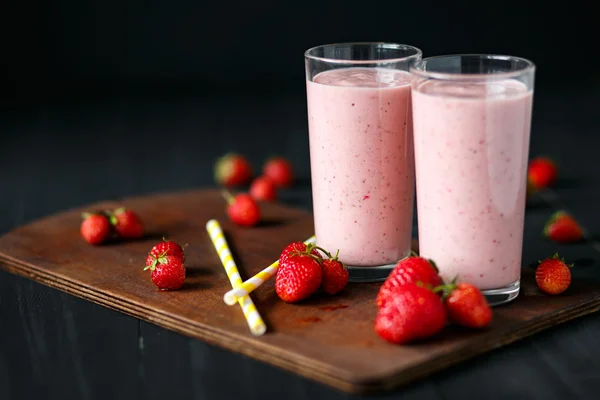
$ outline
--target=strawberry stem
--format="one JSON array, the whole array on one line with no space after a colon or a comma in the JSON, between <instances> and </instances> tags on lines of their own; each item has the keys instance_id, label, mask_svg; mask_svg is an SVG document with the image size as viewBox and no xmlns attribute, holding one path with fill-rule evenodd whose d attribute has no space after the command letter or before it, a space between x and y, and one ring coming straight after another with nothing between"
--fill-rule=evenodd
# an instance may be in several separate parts
<instances>
[{"instance_id":1,"label":"strawberry stem","mask_svg":"<svg viewBox=\"0 0 600 400\"><path fill-rule=\"evenodd\" d=\"M233 204L235 201L235 200L232 194L227 190L222 190L221 193L224 198L229 205Z\"/></svg>"},{"instance_id":2,"label":"strawberry stem","mask_svg":"<svg viewBox=\"0 0 600 400\"><path fill-rule=\"evenodd\" d=\"M326 250L323 248L319 246L313 245L312 243L306 246L308 251L308 246L313 246L311 247L321 251L322 252L329 258L331 259L332 257L330 253ZM339 250L338 251L339 253Z\"/></svg>"}]
</instances>

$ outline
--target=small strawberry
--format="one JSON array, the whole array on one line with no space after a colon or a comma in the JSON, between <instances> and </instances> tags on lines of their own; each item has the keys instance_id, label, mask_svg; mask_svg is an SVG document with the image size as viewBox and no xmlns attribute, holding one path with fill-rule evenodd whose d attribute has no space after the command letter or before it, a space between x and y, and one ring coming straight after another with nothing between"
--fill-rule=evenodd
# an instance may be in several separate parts
<instances>
[{"instance_id":1,"label":"small strawberry","mask_svg":"<svg viewBox=\"0 0 600 400\"><path fill-rule=\"evenodd\" d=\"M252 176L253 172L250 164L246 158L236 153L228 153L218 159L215 165L214 173L215 179L218 184L228 187L240 186L248 183Z\"/></svg>"},{"instance_id":2,"label":"small strawberry","mask_svg":"<svg viewBox=\"0 0 600 400\"><path fill-rule=\"evenodd\" d=\"M322 261L323 273L322 285L321 286L324 291L329 294L332 295L336 294L342 290L347 286L349 275L348 271L345 265L338 260L339 250L333 258L326 259Z\"/></svg>"},{"instance_id":3,"label":"small strawberry","mask_svg":"<svg viewBox=\"0 0 600 400\"><path fill-rule=\"evenodd\" d=\"M537 157L530 161L528 168L528 181L538 190L546 188L554 184L557 178L557 168L555 163L550 159L546 157Z\"/></svg>"},{"instance_id":4,"label":"small strawberry","mask_svg":"<svg viewBox=\"0 0 600 400\"><path fill-rule=\"evenodd\" d=\"M268 177L274 182L277 187L286 187L291 185L294 181L294 177L291 165L289 161L281 157L276 157L268 160L265 164L263 168L263 174Z\"/></svg>"},{"instance_id":5,"label":"small strawberry","mask_svg":"<svg viewBox=\"0 0 600 400\"><path fill-rule=\"evenodd\" d=\"M175 256L165 255L154 259L151 265L145 267L144 270L151 269L151 279L156 286L161 290L176 290L182 287L185 281L186 271L184 264L180 258Z\"/></svg>"},{"instance_id":6,"label":"small strawberry","mask_svg":"<svg viewBox=\"0 0 600 400\"><path fill-rule=\"evenodd\" d=\"M458 324L466 327L475 329L488 327L492 320L492 311L485 297L478 288L471 284L464 282L452 283L444 287L444 302L450 320Z\"/></svg>"},{"instance_id":7,"label":"small strawberry","mask_svg":"<svg viewBox=\"0 0 600 400\"><path fill-rule=\"evenodd\" d=\"M293 242L286 246L282 251L279 258L279 264L287 262L286 261L292 253L309 253L319 259L322 259L322 255L318 251L313 243L306 244L298 241L299 242Z\"/></svg>"},{"instance_id":8,"label":"small strawberry","mask_svg":"<svg viewBox=\"0 0 600 400\"><path fill-rule=\"evenodd\" d=\"M555 242L562 243L571 243L580 241L583 237L583 230L576 220L569 214L563 211L559 211L554 213L544 227L544 235Z\"/></svg>"},{"instance_id":9,"label":"small strawberry","mask_svg":"<svg viewBox=\"0 0 600 400\"><path fill-rule=\"evenodd\" d=\"M111 226L109 220L104 214L98 213L83 213L82 216L83 220L80 226L80 232L83 238L89 243L93 245L99 245L106 241L111 236Z\"/></svg>"},{"instance_id":10,"label":"small strawberry","mask_svg":"<svg viewBox=\"0 0 600 400\"><path fill-rule=\"evenodd\" d=\"M379 336L392 343L401 344L433 336L439 332L445 327L447 320L446 312L440 296L429 288L416 283L411 282L395 288L394 296L390 298L378 312L374 327Z\"/></svg>"},{"instance_id":11,"label":"small strawberry","mask_svg":"<svg viewBox=\"0 0 600 400\"><path fill-rule=\"evenodd\" d=\"M124 208L119 208L109 213L110 222L114 227L114 229L119 237L126 239L134 239L141 238L144 234L144 226L141 219L134 211Z\"/></svg>"},{"instance_id":12,"label":"small strawberry","mask_svg":"<svg viewBox=\"0 0 600 400\"><path fill-rule=\"evenodd\" d=\"M228 204L227 209L227 213L232 222L241 226L251 227L257 224L260 220L260 210L259 206L253 198L248 194L239 194L235 196L224 190L223 194Z\"/></svg>"},{"instance_id":13,"label":"small strawberry","mask_svg":"<svg viewBox=\"0 0 600 400\"><path fill-rule=\"evenodd\" d=\"M261 176L253 181L250 187L249 192L252 197L257 200L268 201L275 201L277 198L277 189L273 181L269 178L265 176Z\"/></svg>"},{"instance_id":14,"label":"small strawberry","mask_svg":"<svg viewBox=\"0 0 600 400\"><path fill-rule=\"evenodd\" d=\"M185 258L184 247L173 241L168 241L164 238L163 241L155 245L151 250L147 257L146 266L150 266L157 258L165 256L173 256L179 258L185 264Z\"/></svg>"},{"instance_id":15,"label":"small strawberry","mask_svg":"<svg viewBox=\"0 0 600 400\"><path fill-rule=\"evenodd\" d=\"M562 293L570 286L571 280L571 274L570 269L574 264L569 265L565 264L564 259L559 258L557 253L551 258L547 258L541 261L536 270L535 277L537 286L544 292L548 294L554 295Z\"/></svg>"},{"instance_id":16,"label":"small strawberry","mask_svg":"<svg viewBox=\"0 0 600 400\"><path fill-rule=\"evenodd\" d=\"M438 270L433 261L417 256L410 256L399 261L380 288L376 301L379 308L381 308L395 290L395 288L408 283L412 283L421 282L426 285L430 285L433 288L443 284L442 280L438 274Z\"/></svg>"},{"instance_id":17,"label":"small strawberry","mask_svg":"<svg viewBox=\"0 0 600 400\"><path fill-rule=\"evenodd\" d=\"M292 252L280 262L277 272L275 285L276 293L283 301L290 303L295 303L304 300L317 291L321 284L322 280L322 267L319 261L321 258L317 257L310 253L310 248L302 252Z\"/></svg>"}]
</instances>

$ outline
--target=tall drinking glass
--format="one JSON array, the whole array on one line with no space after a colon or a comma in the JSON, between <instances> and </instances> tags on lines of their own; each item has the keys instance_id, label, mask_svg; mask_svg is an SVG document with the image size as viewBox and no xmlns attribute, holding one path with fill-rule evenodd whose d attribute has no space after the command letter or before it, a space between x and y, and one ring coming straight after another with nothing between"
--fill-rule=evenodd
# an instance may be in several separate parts
<instances>
[{"instance_id":1,"label":"tall drinking glass","mask_svg":"<svg viewBox=\"0 0 600 400\"><path fill-rule=\"evenodd\" d=\"M450 55L426 58L415 64L411 71L414 77L412 94L414 127L419 249L421 255L435 261L443 278L448 281L458 276L459 280L469 281L483 291L491 304L500 304L516 298L519 293L526 193L526 178L533 96L535 66L530 61L516 57L493 55Z\"/></svg>"},{"instance_id":2,"label":"tall drinking glass","mask_svg":"<svg viewBox=\"0 0 600 400\"><path fill-rule=\"evenodd\" d=\"M317 244L334 254L339 249L339 259L348 266L351 281L376 281L385 279L396 262L410 253L414 199L414 162L412 136L411 83L410 66L421 57L421 51L413 46L387 43L348 43L319 46L305 51L305 60L314 224Z\"/></svg>"}]
</instances>

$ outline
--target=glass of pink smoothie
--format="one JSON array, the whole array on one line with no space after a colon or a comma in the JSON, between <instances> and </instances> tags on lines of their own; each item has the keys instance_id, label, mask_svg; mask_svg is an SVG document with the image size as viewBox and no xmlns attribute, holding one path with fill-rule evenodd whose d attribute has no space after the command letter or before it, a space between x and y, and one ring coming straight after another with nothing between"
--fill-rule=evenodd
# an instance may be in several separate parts
<instances>
[{"instance_id":1,"label":"glass of pink smoothie","mask_svg":"<svg viewBox=\"0 0 600 400\"><path fill-rule=\"evenodd\" d=\"M419 249L420 255L435 261L445 282L456 278L470 282L482 290L491 304L501 304L512 300L518 296L520 285L526 189L526 176L530 134L535 66L528 60L507 56L485 55L450 55L422 59L411 68L414 77L412 94L413 108Z\"/></svg>"},{"instance_id":2,"label":"glass of pink smoothie","mask_svg":"<svg viewBox=\"0 0 600 400\"><path fill-rule=\"evenodd\" d=\"M412 138L411 81L410 66L421 58L421 51L413 46L388 43L345 43L320 46L306 50L305 58L312 192L316 244L334 254L339 250L339 259L348 266L350 280L356 282L379 281L385 279L397 261L407 256L411 250L414 197L414 163Z\"/></svg>"}]
</instances>

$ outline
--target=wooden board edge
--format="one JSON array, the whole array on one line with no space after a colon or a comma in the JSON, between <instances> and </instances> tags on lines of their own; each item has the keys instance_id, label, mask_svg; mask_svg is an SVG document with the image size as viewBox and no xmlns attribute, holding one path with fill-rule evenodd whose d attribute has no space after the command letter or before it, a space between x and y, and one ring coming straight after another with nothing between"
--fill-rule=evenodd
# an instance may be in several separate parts
<instances>
[{"instance_id":1,"label":"wooden board edge","mask_svg":"<svg viewBox=\"0 0 600 400\"><path fill-rule=\"evenodd\" d=\"M426 363L405 369L400 373L372 380L367 380L353 383L352 393L361 394L373 394L392 391L417 380L448 368L463 361L469 360L532 336L554 326L559 325L576 318L591 314L600 310L600 295L589 300L583 301L574 306L544 315L522 323L520 328L508 334L499 341L497 337L476 339L463 347L458 353L443 355L430 360Z\"/></svg>"},{"instance_id":2,"label":"wooden board edge","mask_svg":"<svg viewBox=\"0 0 600 400\"><path fill-rule=\"evenodd\" d=\"M355 392L354 385L343 377L330 374L326 366L319 368L313 360L306 359L306 363L297 363L298 355L294 355L295 361L288 357L283 357L286 352L272 353L268 347L258 346L254 349L248 345L244 346L245 342L237 337L230 336L226 331L211 329L209 325L196 324L162 313L142 307L135 303L125 301L98 291L86 290L82 286L64 279L57 280L53 275L38 270L32 273L30 265L21 265L0 252L0 269L31 280L101 306L120 312L192 338L202 340L210 344L272 365L344 392Z\"/></svg>"},{"instance_id":3,"label":"wooden board edge","mask_svg":"<svg viewBox=\"0 0 600 400\"><path fill-rule=\"evenodd\" d=\"M63 279L57 280L54 276L43 271L33 271L29 265L23 265L0 253L0 267L12 273L32 280L91 302L154 324L195 339L201 339L212 345L250 357L286 370L343 392L362 394L371 394L396 389L416 380L482 354L528 337L553 326L600 310L600 295L571 307L541 316L522 324L522 327L499 341L497 337L480 339L470 342L460 354L443 355L430 360L427 364L411 367L397 374L372 380L359 381L329 374L326 368L318 368L312 360L309 366L284 357L284 352L272 353L260 347L253 349L249 346L243 346L244 341L236 337L230 337L225 331L212 329L207 325L197 324L146 308L135 303L124 301L99 291L87 290L81 286Z\"/></svg>"}]
</instances>

